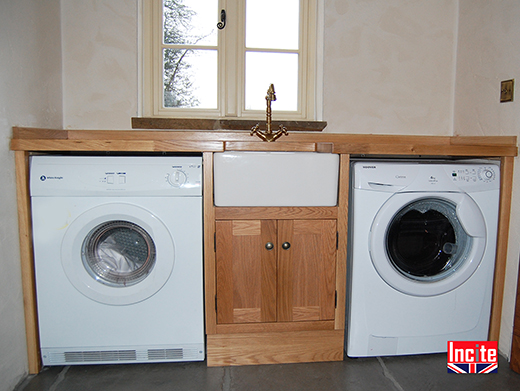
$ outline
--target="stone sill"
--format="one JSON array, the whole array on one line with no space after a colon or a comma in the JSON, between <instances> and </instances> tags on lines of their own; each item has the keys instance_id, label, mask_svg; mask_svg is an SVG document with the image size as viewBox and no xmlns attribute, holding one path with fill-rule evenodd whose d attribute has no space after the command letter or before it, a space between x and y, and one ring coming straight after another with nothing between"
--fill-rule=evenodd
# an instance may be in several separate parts
<instances>
[{"instance_id":1,"label":"stone sill","mask_svg":"<svg viewBox=\"0 0 520 391\"><path fill-rule=\"evenodd\" d=\"M132 129L139 129L186 130L203 130L216 131L220 130L227 131L248 131L257 124L260 124L261 129L265 129L265 120L233 119L210 119L188 118L162 118L140 117L132 117ZM327 125L327 121L291 121L272 121L272 129L277 130L282 123L289 132L300 131L310 131L321 132Z\"/></svg>"}]
</instances>

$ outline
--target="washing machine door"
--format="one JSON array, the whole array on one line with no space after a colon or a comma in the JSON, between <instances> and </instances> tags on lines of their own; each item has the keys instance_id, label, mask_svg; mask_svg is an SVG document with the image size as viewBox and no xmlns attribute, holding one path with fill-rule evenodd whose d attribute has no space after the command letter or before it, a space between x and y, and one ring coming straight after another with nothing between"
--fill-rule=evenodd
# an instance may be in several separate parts
<instances>
[{"instance_id":1,"label":"washing machine door","mask_svg":"<svg viewBox=\"0 0 520 391\"><path fill-rule=\"evenodd\" d=\"M113 305L126 305L136 303L146 299L160 290L170 277L174 264L174 245L173 240L167 228L157 216L147 210L132 204L118 203L111 203L95 207L78 216L68 227L63 239L61 251L61 262L68 279L77 290L87 297L101 303Z\"/></svg>"},{"instance_id":2,"label":"washing machine door","mask_svg":"<svg viewBox=\"0 0 520 391\"><path fill-rule=\"evenodd\" d=\"M372 225L370 235L370 254L373 265L380 276L388 285L401 292L416 296L432 296L442 294L452 290L464 283L477 269L482 259L486 243L486 229L484 217L475 201L465 193L398 193L390 197L377 214Z\"/></svg>"}]
</instances>

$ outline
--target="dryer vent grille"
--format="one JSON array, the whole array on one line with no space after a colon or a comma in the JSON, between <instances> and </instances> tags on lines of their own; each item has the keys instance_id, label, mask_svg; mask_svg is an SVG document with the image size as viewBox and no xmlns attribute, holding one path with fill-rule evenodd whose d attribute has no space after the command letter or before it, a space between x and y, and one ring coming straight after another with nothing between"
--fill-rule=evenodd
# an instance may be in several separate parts
<instances>
[{"instance_id":1,"label":"dryer vent grille","mask_svg":"<svg viewBox=\"0 0 520 391\"><path fill-rule=\"evenodd\" d=\"M178 360L183 359L184 355L183 354L183 349L148 349L148 358L150 361L171 360Z\"/></svg>"},{"instance_id":2,"label":"dryer vent grille","mask_svg":"<svg viewBox=\"0 0 520 391\"><path fill-rule=\"evenodd\" d=\"M189 361L198 361L204 359L204 347L193 344L193 346L148 349L144 348L119 350L118 349L96 350L60 351L52 350L42 350L42 356L45 365L53 365L109 363L156 362Z\"/></svg>"},{"instance_id":3,"label":"dryer vent grille","mask_svg":"<svg viewBox=\"0 0 520 391\"><path fill-rule=\"evenodd\" d=\"M63 356L65 363L79 363L83 362L87 363L92 362L107 362L130 361L135 361L137 358L137 354L135 350L111 350L109 351L82 351L64 352Z\"/></svg>"}]
</instances>

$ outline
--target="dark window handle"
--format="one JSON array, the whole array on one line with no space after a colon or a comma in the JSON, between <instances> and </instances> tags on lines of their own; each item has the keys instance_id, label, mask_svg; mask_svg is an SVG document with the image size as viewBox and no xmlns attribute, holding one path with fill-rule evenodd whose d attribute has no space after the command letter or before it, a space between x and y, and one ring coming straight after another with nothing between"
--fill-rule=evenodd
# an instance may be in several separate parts
<instances>
[{"instance_id":1,"label":"dark window handle","mask_svg":"<svg viewBox=\"0 0 520 391\"><path fill-rule=\"evenodd\" d=\"M221 21L217 23L217 28L221 30L224 29L224 28L226 24L226 12L223 8L221 11L220 18Z\"/></svg>"}]
</instances>

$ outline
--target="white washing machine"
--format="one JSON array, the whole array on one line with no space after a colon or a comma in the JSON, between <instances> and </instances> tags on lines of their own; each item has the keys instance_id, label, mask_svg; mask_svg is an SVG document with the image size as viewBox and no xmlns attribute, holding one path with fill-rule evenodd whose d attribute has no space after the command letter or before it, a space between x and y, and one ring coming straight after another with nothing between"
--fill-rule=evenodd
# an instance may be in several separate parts
<instances>
[{"instance_id":1,"label":"white washing machine","mask_svg":"<svg viewBox=\"0 0 520 391\"><path fill-rule=\"evenodd\" d=\"M489 323L494 269L499 201L499 164L492 161L477 163L440 163L360 161L352 164L352 179L350 221L349 276L346 352L350 357L398 355L441 352L447 352L447 340L487 341Z\"/></svg>"},{"instance_id":2,"label":"white washing machine","mask_svg":"<svg viewBox=\"0 0 520 391\"><path fill-rule=\"evenodd\" d=\"M30 164L30 186L32 210L38 317L43 365L155 362L204 360L202 249L202 160L200 156L143 156L139 157L81 156L32 156Z\"/></svg>"}]
</instances>

